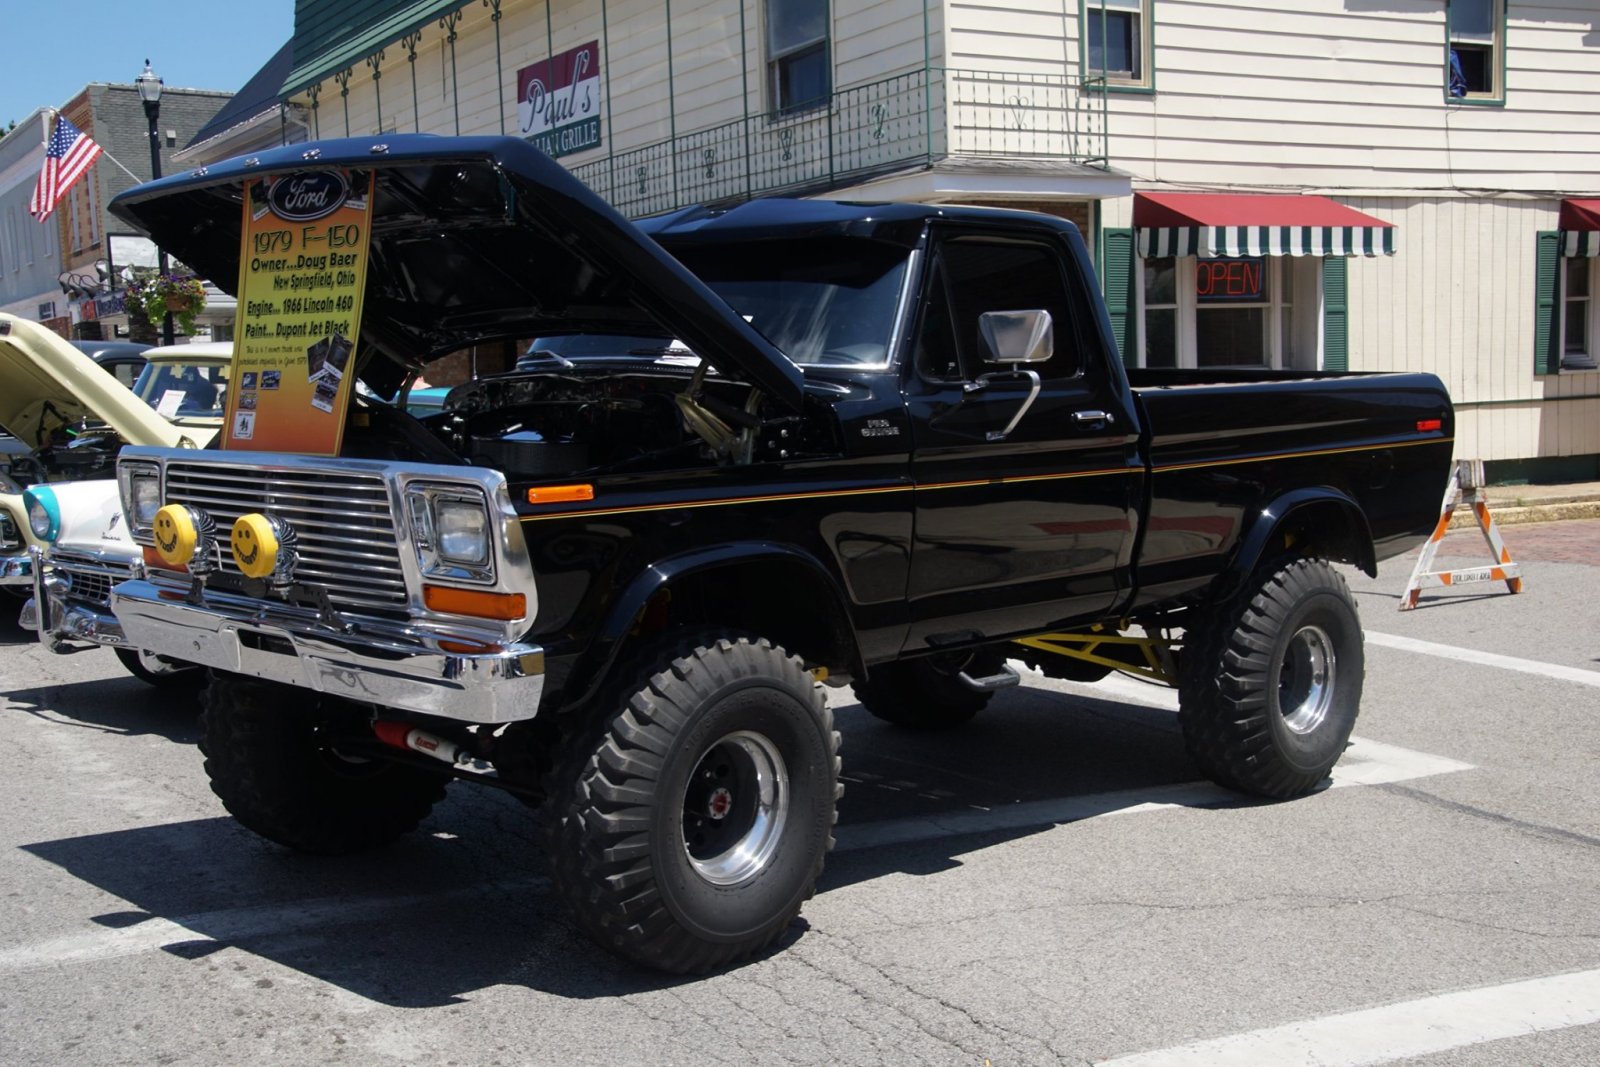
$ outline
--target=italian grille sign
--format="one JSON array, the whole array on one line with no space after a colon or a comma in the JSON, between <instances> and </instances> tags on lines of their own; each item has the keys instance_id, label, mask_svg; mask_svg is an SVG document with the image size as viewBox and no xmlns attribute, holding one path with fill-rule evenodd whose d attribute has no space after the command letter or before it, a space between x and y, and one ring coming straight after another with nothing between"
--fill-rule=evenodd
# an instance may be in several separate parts
<instances>
[{"instance_id":1,"label":"italian grille sign","mask_svg":"<svg viewBox=\"0 0 1600 1067\"><path fill-rule=\"evenodd\" d=\"M592 41L517 71L519 133L536 147L555 158L601 146L599 42Z\"/></svg>"},{"instance_id":2,"label":"italian grille sign","mask_svg":"<svg viewBox=\"0 0 1600 1067\"><path fill-rule=\"evenodd\" d=\"M315 170L282 175L246 185L234 352L222 448L337 455L355 376L353 370L369 254L372 175L365 171Z\"/></svg>"}]
</instances>

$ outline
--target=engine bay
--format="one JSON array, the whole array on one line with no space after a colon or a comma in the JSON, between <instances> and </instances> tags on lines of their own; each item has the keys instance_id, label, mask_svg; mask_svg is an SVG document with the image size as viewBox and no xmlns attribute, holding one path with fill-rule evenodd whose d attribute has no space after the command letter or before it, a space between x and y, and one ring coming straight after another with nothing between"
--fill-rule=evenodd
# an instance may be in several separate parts
<instances>
[{"instance_id":1,"label":"engine bay","mask_svg":"<svg viewBox=\"0 0 1600 1067\"><path fill-rule=\"evenodd\" d=\"M0 455L0 487L17 493L35 484L74 481L115 477L116 458L122 442L115 432L105 428L63 427L41 432L42 442L28 450L20 441Z\"/></svg>"},{"instance_id":2,"label":"engine bay","mask_svg":"<svg viewBox=\"0 0 1600 1067\"><path fill-rule=\"evenodd\" d=\"M590 476L749 463L763 457L781 458L807 446L800 438L800 418L766 410L759 389L710 374L707 365L662 364L645 361L589 366L562 361L557 369L523 370L488 376L456 387L449 393L441 412L415 420L381 404L370 405L367 417L352 424L343 452L353 456L469 464L501 471L514 482L580 475Z\"/></svg>"}]
</instances>

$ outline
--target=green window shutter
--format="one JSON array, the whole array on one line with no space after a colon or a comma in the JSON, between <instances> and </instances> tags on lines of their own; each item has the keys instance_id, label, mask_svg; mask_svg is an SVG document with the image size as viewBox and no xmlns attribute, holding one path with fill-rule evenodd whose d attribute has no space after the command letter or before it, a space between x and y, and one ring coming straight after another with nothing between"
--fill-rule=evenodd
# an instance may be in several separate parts
<instances>
[{"instance_id":1,"label":"green window shutter","mask_svg":"<svg viewBox=\"0 0 1600 1067\"><path fill-rule=\"evenodd\" d=\"M1535 293L1536 305L1535 328L1535 374L1546 375L1557 373L1561 364L1557 348L1560 338L1558 315L1560 302L1558 292L1560 243L1558 231L1539 231L1537 238Z\"/></svg>"},{"instance_id":2,"label":"green window shutter","mask_svg":"<svg viewBox=\"0 0 1600 1067\"><path fill-rule=\"evenodd\" d=\"M1131 367L1137 364L1136 347L1137 325L1136 310L1133 305L1134 234L1132 228L1108 228L1103 231L1103 260L1101 264L1102 286L1115 339L1125 366Z\"/></svg>"},{"instance_id":3,"label":"green window shutter","mask_svg":"<svg viewBox=\"0 0 1600 1067\"><path fill-rule=\"evenodd\" d=\"M1347 372L1349 360L1347 260L1342 257L1325 257L1322 263L1322 282L1324 315L1323 330L1323 351L1322 370Z\"/></svg>"}]
</instances>

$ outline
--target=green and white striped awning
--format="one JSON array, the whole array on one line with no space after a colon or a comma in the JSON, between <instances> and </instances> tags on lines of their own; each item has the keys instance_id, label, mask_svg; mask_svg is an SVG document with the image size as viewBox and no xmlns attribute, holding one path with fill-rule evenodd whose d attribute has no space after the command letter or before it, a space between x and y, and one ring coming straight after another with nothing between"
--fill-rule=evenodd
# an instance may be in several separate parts
<instances>
[{"instance_id":1,"label":"green and white striped awning","mask_svg":"<svg viewBox=\"0 0 1600 1067\"><path fill-rule=\"evenodd\" d=\"M1576 258L1591 258L1600 257L1600 231L1572 231L1562 230L1560 234L1560 247L1562 256Z\"/></svg>"},{"instance_id":2,"label":"green and white striped awning","mask_svg":"<svg viewBox=\"0 0 1600 1067\"><path fill-rule=\"evenodd\" d=\"M1203 258L1261 256L1366 256L1393 255L1396 251L1396 227L1321 196L1213 194L1140 194L1135 195L1133 218L1139 255L1148 258L1197 256Z\"/></svg>"},{"instance_id":3,"label":"green and white striped awning","mask_svg":"<svg viewBox=\"0 0 1600 1067\"><path fill-rule=\"evenodd\" d=\"M1600 200L1567 199L1563 201L1559 218L1559 242L1562 257L1589 258L1600 257Z\"/></svg>"}]
</instances>

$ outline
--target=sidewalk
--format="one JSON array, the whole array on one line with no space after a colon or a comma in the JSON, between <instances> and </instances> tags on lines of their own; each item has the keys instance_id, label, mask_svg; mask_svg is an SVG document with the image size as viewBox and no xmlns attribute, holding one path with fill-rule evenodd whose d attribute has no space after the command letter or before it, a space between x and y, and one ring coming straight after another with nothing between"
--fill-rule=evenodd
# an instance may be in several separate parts
<instances>
[{"instance_id":1,"label":"sidewalk","mask_svg":"<svg viewBox=\"0 0 1600 1067\"><path fill-rule=\"evenodd\" d=\"M1600 517L1600 481L1554 485L1524 485L1492 486L1488 488L1489 507L1496 524L1503 525L1569 519ZM1476 525L1470 510L1459 508L1452 518L1451 528Z\"/></svg>"}]
</instances>

